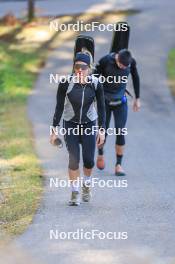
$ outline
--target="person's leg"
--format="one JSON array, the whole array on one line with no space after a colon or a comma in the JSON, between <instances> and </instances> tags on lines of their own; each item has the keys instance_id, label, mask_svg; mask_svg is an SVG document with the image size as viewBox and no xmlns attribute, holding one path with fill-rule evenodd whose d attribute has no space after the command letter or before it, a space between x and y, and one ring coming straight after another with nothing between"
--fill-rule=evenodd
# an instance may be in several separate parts
<instances>
[{"instance_id":1,"label":"person's leg","mask_svg":"<svg viewBox=\"0 0 175 264\"><path fill-rule=\"evenodd\" d=\"M69 155L69 161L68 170L69 178L71 185L71 189L72 193L71 196L70 205L78 205L79 203L78 199L80 198L78 197L79 191L79 183L80 173L79 169L80 155L79 136L78 135L74 135L70 128L74 128L77 126L76 125L69 122L64 121L64 129L65 127L67 131L67 133L65 136L65 141L66 145ZM69 134L68 132L69 130L70 132Z\"/></svg>"},{"instance_id":2,"label":"person's leg","mask_svg":"<svg viewBox=\"0 0 175 264\"><path fill-rule=\"evenodd\" d=\"M124 145L119 145L117 142L116 145L115 149L116 153L116 160L115 171L116 175L120 176L124 176L124 174L125 174L123 169L122 166L122 161L124 153Z\"/></svg>"},{"instance_id":3,"label":"person's leg","mask_svg":"<svg viewBox=\"0 0 175 264\"><path fill-rule=\"evenodd\" d=\"M87 135L85 133L85 128L89 128L91 129L94 124L95 126L95 122L91 122L85 125L84 126L84 132L82 136L81 137L82 150L83 162L83 182L82 195L82 199L86 202L88 202L90 199L90 192L91 178L92 170L94 166L95 147L96 143L96 136L95 134Z\"/></svg>"},{"instance_id":4,"label":"person's leg","mask_svg":"<svg viewBox=\"0 0 175 264\"><path fill-rule=\"evenodd\" d=\"M100 170L104 169L105 165L104 158L104 147L100 148L98 148L98 153L96 165L98 169L102 169ZM109 127L109 126L111 118L111 111L112 111L110 107L108 106L110 105L105 104L106 114L106 131ZM107 138L107 133L106 132L105 143Z\"/></svg>"},{"instance_id":5,"label":"person's leg","mask_svg":"<svg viewBox=\"0 0 175 264\"><path fill-rule=\"evenodd\" d=\"M120 134L116 135L116 142L115 147L116 157L115 174L118 176L123 176L125 175L124 171L122 167L122 161L124 153L125 140L125 136L123 134ZM124 128L126 124L127 118L128 108L127 103L117 106L113 113L114 113L114 115L115 127L118 133L122 133L122 128Z\"/></svg>"}]
</instances>

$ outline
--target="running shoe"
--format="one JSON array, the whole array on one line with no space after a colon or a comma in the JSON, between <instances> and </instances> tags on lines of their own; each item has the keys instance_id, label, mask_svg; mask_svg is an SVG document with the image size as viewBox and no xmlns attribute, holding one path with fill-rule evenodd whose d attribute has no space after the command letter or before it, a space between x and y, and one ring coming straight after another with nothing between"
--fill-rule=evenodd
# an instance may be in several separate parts
<instances>
[{"instance_id":1,"label":"running shoe","mask_svg":"<svg viewBox=\"0 0 175 264\"><path fill-rule=\"evenodd\" d=\"M76 206L80 205L79 196L79 192L75 191L72 191L71 196L71 200L70 198L69 205L72 206Z\"/></svg>"},{"instance_id":2,"label":"running shoe","mask_svg":"<svg viewBox=\"0 0 175 264\"><path fill-rule=\"evenodd\" d=\"M84 184L83 182L82 191L82 200L85 202L89 202L91 197L90 184L88 187L88 184Z\"/></svg>"},{"instance_id":3,"label":"running shoe","mask_svg":"<svg viewBox=\"0 0 175 264\"><path fill-rule=\"evenodd\" d=\"M96 163L97 168L101 170L103 170L105 168L105 164L104 157L103 155L98 155Z\"/></svg>"},{"instance_id":4,"label":"running shoe","mask_svg":"<svg viewBox=\"0 0 175 264\"><path fill-rule=\"evenodd\" d=\"M123 171L117 171L117 166L115 166L115 175L118 176L125 176L127 174Z\"/></svg>"}]
</instances>

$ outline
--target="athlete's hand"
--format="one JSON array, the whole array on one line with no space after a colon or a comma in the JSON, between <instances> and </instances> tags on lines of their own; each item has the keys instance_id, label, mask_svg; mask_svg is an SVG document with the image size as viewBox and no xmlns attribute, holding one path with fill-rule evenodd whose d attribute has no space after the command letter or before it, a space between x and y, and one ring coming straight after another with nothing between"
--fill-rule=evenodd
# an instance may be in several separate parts
<instances>
[{"instance_id":1,"label":"athlete's hand","mask_svg":"<svg viewBox=\"0 0 175 264\"><path fill-rule=\"evenodd\" d=\"M59 137L54 133L53 132L50 136L50 143L53 145L55 145L55 140Z\"/></svg>"},{"instance_id":2,"label":"athlete's hand","mask_svg":"<svg viewBox=\"0 0 175 264\"><path fill-rule=\"evenodd\" d=\"M140 99L138 98L134 100L133 105L133 110L134 112L138 112L139 111L141 106Z\"/></svg>"},{"instance_id":3,"label":"athlete's hand","mask_svg":"<svg viewBox=\"0 0 175 264\"><path fill-rule=\"evenodd\" d=\"M99 130L96 141L96 144L98 148L102 147L105 141L105 131L106 130L102 129L100 130Z\"/></svg>"}]
</instances>

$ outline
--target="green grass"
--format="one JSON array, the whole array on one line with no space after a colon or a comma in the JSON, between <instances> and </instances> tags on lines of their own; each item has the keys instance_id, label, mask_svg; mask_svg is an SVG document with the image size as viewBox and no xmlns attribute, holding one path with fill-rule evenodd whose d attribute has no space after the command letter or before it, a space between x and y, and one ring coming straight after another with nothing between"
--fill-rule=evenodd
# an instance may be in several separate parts
<instances>
[{"instance_id":1,"label":"green grass","mask_svg":"<svg viewBox=\"0 0 175 264\"><path fill-rule=\"evenodd\" d=\"M169 52L167 64L168 82L170 87L170 88L172 92L173 96L175 96L175 48L173 49Z\"/></svg>"},{"instance_id":2,"label":"green grass","mask_svg":"<svg viewBox=\"0 0 175 264\"><path fill-rule=\"evenodd\" d=\"M0 203L0 223L1 227L0 238L4 233L11 236L22 233L31 221L38 206L42 191L42 172L34 151L31 127L27 117L26 108L26 100L30 92L36 78L36 71L40 66L44 58L42 49L39 53L34 50L28 51L12 48L11 47L11 43L0 41L0 187L1 197L3 196L3 202Z\"/></svg>"},{"instance_id":3,"label":"green grass","mask_svg":"<svg viewBox=\"0 0 175 264\"><path fill-rule=\"evenodd\" d=\"M26 69L26 66L30 63L31 65L35 65L37 64L39 60L35 53L31 54L32 53L23 53L19 51L14 50L10 50L6 44L1 44L0 51L0 55L4 58L3 62L0 67L0 88L1 96L0 98L1 102L5 99L6 101L11 99L20 100L22 101L26 99L26 95L28 95L29 91L30 90L32 85L35 78L35 74Z\"/></svg>"}]
</instances>

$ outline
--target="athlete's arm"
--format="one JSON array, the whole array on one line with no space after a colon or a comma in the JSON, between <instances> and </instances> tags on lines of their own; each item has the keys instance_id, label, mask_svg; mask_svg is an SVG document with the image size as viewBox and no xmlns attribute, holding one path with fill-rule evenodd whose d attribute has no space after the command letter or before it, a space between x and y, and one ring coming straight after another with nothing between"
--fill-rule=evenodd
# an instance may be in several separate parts
<instances>
[{"instance_id":1,"label":"athlete's arm","mask_svg":"<svg viewBox=\"0 0 175 264\"><path fill-rule=\"evenodd\" d=\"M101 128L105 128L106 117L105 104L104 93L102 84L99 82L98 81L96 92L97 109L98 113L98 126Z\"/></svg>"},{"instance_id":2,"label":"athlete's arm","mask_svg":"<svg viewBox=\"0 0 175 264\"><path fill-rule=\"evenodd\" d=\"M136 63L135 59L132 59L131 68L131 73L133 85L135 94L135 97L136 99L140 97L140 80L138 72Z\"/></svg>"},{"instance_id":3,"label":"athlete's arm","mask_svg":"<svg viewBox=\"0 0 175 264\"><path fill-rule=\"evenodd\" d=\"M64 105L65 99L67 88L67 82L65 83L59 83L59 84L56 97L56 104L55 111L53 119L53 125L54 127L59 126L59 125L62 115L64 109Z\"/></svg>"},{"instance_id":4,"label":"athlete's arm","mask_svg":"<svg viewBox=\"0 0 175 264\"><path fill-rule=\"evenodd\" d=\"M105 108L104 93L102 84L99 81L98 83L96 93L97 108L98 114L98 121L99 131L97 135L96 142L98 148L102 147L105 141L105 130L106 114Z\"/></svg>"},{"instance_id":5,"label":"athlete's arm","mask_svg":"<svg viewBox=\"0 0 175 264\"><path fill-rule=\"evenodd\" d=\"M131 65L131 72L133 84L135 94L135 98L133 102L133 110L134 112L138 112L139 111L141 106L140 99L140 82L139 75L138 73L135 59L133 59Z\"/></svg>"}]
</instances>

